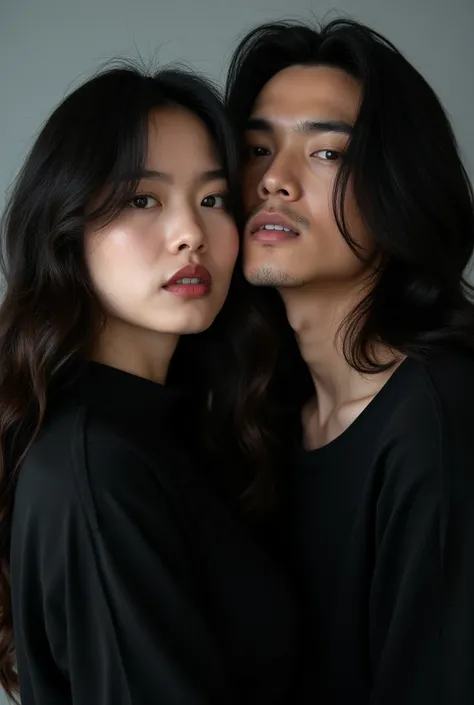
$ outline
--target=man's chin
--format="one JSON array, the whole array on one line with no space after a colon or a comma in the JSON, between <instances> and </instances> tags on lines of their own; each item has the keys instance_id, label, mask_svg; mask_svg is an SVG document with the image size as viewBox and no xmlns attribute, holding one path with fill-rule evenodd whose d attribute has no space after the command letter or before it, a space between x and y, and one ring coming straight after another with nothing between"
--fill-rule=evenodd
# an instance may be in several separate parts
<instances>
[{"instance_id":1,"label":"man's chin","mask_svg":"<svg viewBox=\"0 0 474 705\"><path fill-rule=\"evenodd\" d=\"M268 266L261 266L257 268L245 267L244 271L244 275L248 282L255 286L278 288L294 287L299 285L293 277L288 273L277 268L276 267L267 265Z\"/></svg>"}]
</instances>

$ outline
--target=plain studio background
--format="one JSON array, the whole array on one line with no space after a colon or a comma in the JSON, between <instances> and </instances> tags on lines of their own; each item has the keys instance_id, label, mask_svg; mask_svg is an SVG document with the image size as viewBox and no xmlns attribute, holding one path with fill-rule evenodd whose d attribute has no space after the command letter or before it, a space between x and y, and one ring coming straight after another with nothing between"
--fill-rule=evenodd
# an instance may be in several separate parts
<instances>
[{"instance_id":1,"label":"plain studio background","mask_svg":"<svg viewBox=\"0 0 474 705\"><path fill-rule=\"evenodd\" d=\"M284 18L332 18L340 14L362 21L388 37L416 66L436 90L452 120L471 179L474 175L474 0L333 0L242 0L86 0L0 0L0 209L3 209L5 193L40 127L54 106L74 87L100 65L117 56L152 58L159 62L184 61L204 73L222 82L231 51L242 34L257 23ZM7 702L0 693L0 705Z\"/></svg>"}]
</instances>

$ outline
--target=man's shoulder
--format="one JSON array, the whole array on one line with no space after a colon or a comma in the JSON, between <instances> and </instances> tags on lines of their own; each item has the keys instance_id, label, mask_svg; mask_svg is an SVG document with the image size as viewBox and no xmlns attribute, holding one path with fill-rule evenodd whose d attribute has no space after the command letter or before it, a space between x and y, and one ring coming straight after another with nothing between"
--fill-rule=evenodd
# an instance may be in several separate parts
<instances>
[{"instance_id":1,"label":"man's shoulder","mask_svg":"<svg viewBox=\"0 0 474 705\"><path fill-rule=\"evenodd\" d=\"M407 372L403 377L403 390L399 397L403 412L410 421L415 415L419 422L425 420L442 419L449 414L474 416L474 352L460 349L451 348L441 350L429 356L423 361L408 360Z\"/></svg>"},{"instance_id":2,"label":"man's shoulder","mask_svg":"<svg viewBox=\"0 0 474 705\"><path fill-rule=\"evenodd\" d=\"M393 394L390 400L391 408L387 410L387 417L384 429L382 446L393 449L391 455L401 453L408 457L433 465L455 457L474 458L474 353L455 349L444 349L422 361L408 359L395 374L393 381Z\"/></svg>"},{"instance_id":3,"label":"man's shoulder","mask_svg":"<svg viewBox=\"0 0 474 705\"><path fill-rule=\"evenodd\" d=\"M421 364L434 385L442 392L446 392L448 397L452 394L456 394L468 385L474 385L474 351L467 349L450 347L442 349L427 357L426 361Z\"/></svg>"},{"instance_id":4,"label":"man's shoulder","mask_svg":"<svg viewBox=\"0 0 474 705\"><path fill-rule=\"evenodd\" d=\"M460 350L444 350L422 361L409 359L393 379L393 393L385 409L385 418L380 421L381 432L374 444L378 486L384 487L380 501L390 508L400 501L413 501L418 496L429 505L439 507L455 496L457 502L472 501L474 494L474 373L474 354Z\"/></svg>"}]
</instances>

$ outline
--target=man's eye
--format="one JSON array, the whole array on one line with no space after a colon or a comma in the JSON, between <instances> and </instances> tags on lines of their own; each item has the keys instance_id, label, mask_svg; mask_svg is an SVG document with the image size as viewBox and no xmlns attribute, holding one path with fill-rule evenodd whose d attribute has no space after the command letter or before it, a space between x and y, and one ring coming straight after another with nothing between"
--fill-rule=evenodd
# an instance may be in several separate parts
<instances>
[{"instance_id":1,"label":"man's eye","mask_svg":"<svg viewBox=\"0 0 474 705\"><path fill-rule=\"evenodd\" d=\"M342 154L340 151L327 149L325 150L320 150L314 153L310 156L315 156L323 160L328 161L335 161L339 160Z\"/></svg>"}]
</instances>

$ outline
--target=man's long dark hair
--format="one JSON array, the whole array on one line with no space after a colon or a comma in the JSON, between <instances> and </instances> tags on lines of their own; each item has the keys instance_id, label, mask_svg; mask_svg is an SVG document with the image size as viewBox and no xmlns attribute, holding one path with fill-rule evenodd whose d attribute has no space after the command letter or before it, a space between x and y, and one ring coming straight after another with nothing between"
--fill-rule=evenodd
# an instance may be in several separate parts
<instances>
[{"instance_id":1,"label":"man's long dark hair","mask_svg":"<svg viewBox=\"0 0 474 705\"><path fill-rule=\"evenodd\" d=\"M13 495L21 461L42 426L52 386L59 379L66 381L75 361L87 358L95 333L92 323L99 307L85 265L83 243L85 222L113 219L133 195L138 184L133 176L142 173L147 155L148 122L150 110L174 103L190 110L202 120L212 136L229 182L231 211L238 217L237 147L217 92L205 81L189 72L169 69L150 75L127 63L101 72L67 97L45 124L18 178L3 221L2 236L5 289L0 316L0 684L11 697L18 691L10 599L9 548ZM226 304L211 329L203 335L183 337L169 375L196 382L195 404L202 400L201 413L208 436L227 444L221 457L241 455L248 470L246 500L259 510L271 495L271 482L258 408L270 372L266 352L271 356L272 338L248 294L249 287L237 267ZM103 192L109 194L93 213L89 213L90 204ZM192 354L186 356L186 345L192 347ZM179 365L183 358L194 365Z\"/></svg>"},{"instance_id":2,"label":"man's long dark hair","mask_svg":"<svg viewBox=\"0 0 474 705\"><path fill-rule=\"evenodd\" d=\"M462 163L449 121L435 93L419 73L388 40L365 26L349 20L335 20L320 29L288 21L258 26L242 40L231 61L226 90L226 103L237 130L242 135L258 94L271 78L286 67L321 65L342 69L362 83L362 98L359 113L334 189L333 209L341 233L350 247L357 251L344 217L344 197L350 179L361 215L374 242L381 261L371 291L346 320L343 329L344 352L348 363L361 372L377 372L385 366L374 355L374 342L380 342L411 357L422 358L435 347L446 344L459 344L474 348L474 315L470 287L462 276L474 249L474 213L472 188Z\"/></svg>"}]
</instances>

